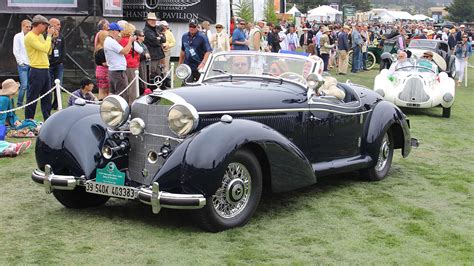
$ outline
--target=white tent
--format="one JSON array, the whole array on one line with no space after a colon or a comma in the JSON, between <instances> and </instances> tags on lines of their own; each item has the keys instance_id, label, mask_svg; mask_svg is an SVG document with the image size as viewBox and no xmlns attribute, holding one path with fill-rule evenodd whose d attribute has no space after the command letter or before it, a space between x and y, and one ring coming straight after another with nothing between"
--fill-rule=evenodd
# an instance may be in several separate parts
<instances>
[{"instance_id":1,"label":"white tent","mask_svg":"<svg viewBox=\"0 0 474 266\"><path fill-rule=\"evenodd\" d=\"M422 14L417 14L413 16L413 19L418 21L427 20L431 20L433 19L429 17Z\"/></svg>"},{"instance_id":2,"label":"white tent","mask_svg":"<svg viewBox=\"0 0 474 266\"><path fill-rule=\"evenodd\" d=\"M290 10L285 13L288 14L289 14L294 16L295 14L295 13L299 12L301 15L301 12L297 9L296 5L293 5L293 6Z\"/></svg>"},{"instance_id":3,"label":"white tent","mask_svg":"<svg viewBox=\"0 0 474 266\"><path fill-rule=\"evenodd\" d=\"M407 12L401 11L395 11L384 9L374 9L370 11L372 13L371 17L375 18L379 18L381 21L386 22L392 22L396 20L412 20L413 16Z\"/></svg>"},{"instance_id":4,"label":"white tent","mask_svg":"<svg viewBox=\"0 0 474 266\"><path fill-rule=\"evenodd\" d=\"M312 9L308 11L307 20L310 21L316 20L317 21L335 21L337 16L342 14L342 12L335 9L331 7L326 5L323 5L316 8Z\"/></svg>"}]
</instances>

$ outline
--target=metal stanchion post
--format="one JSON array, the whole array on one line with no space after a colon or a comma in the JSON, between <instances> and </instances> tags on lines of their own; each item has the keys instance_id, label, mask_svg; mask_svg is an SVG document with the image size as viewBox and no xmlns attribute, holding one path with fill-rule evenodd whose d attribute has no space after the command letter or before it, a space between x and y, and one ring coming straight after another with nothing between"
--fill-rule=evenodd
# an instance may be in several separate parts
<instances>
[{"instance_id":1,"label":"metal stanchion post","mask_svg":"<svg viewBox=\"0 0 474 266\"><path fill-rule=\"evenodd\" d=\"M139 98L140 94L139 85L139 70L135 70L135 78L136 82L135 84L136 94L136 98Z\"/></svg>"},{"instance_id":2,"label":"metal stanchion post","mask_svg":"<svg viewBox=\"0 0 474 266\"><path fill-rule=\"evenodd\" d=\"M464 77L465 81L465 87L469 86L467 84L468 69L468 62L466 62L465 67Z\"/></svg>"},{"instance_id":3,"label":"metal stanchion post","mask_svg":"<svg viewBox=\"0 0 474 266\"><path fill-rule=\"evenodd\" d=\"M175 64L176 63L172 62L170 68L171 73L170 74L171 84L171 88L174 88L174 68Z\"/></svg>"},{"instance_id":4,"label":"metal stanchion post","mask_svg":"<svg viewBox=\"0 0 474 266\"><path fill-rule=\"evenodd\" d=\"M55 83L56 95L58 103L58 111L61 110L62 110L62 105L61 88L60 81L59 79L55 79Z\"/></svg>"}]
</instances>

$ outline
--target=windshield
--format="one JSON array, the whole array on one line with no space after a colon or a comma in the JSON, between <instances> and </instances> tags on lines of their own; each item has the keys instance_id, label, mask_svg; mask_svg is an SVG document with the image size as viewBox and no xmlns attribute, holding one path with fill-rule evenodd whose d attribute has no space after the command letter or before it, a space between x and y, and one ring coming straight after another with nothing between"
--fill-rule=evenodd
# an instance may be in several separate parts
<instances>
[{"instance_id":1,"label":"windshield","mask_svg":"<svg viewBox=\"0 0 474 266\"><path fill-rule=\"evenodd\" d=\"M256 76L269 76L292 80L306 86L306 78L310 73L314 73L318 65L315 60L304 56L273 53L256 53L229 52L217 54L213 57L206 71L204 80L216 77Z\"/></svg>"},{"instance_id":2,"label":"windshield","mask_svg":"<svg viewBox=\"0 0 474 266\"><path fill-rule=\"evenodd\" d=\"M412 48L419 48L436 49L437 45L437 42L435 41L423 39L414 39L410 41L409 47Z\"/></svg>"},{"instance_id":3,"label":"windshield","mask_svg":"<svg viewBox=\"0 0 474 266\"><path fill-rule=\"evenodd\" d=\"M434 61L430 61L425 59L421 59L415 60L411 59L407 59L402 61L401 60L396 62L395 71L408 71L412 72L429 73L437 74L438 72L438 67Z\"/></svg>"}]
</instances>

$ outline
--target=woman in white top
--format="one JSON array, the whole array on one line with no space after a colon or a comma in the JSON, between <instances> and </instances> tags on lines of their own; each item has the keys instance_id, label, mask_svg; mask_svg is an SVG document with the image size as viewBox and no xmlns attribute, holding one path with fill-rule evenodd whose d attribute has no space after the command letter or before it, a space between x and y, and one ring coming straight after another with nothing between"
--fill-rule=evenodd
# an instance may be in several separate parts
<instances>
[{"instance_id":1,"label":"woman in white top","mask_svg":"<svg viewBox=\"0 0 474 266\"><path fill-rule=\"evenodd\" d=\"M223 30L223 25L217 22L216 27L216 33L212 35L211 39L211 45L214 52L229 51L230 49L229 35L224 31Z\"/></svg>"},{"instance_id":2,"label":"woman in white top","mask_svg":"<svg viewBox=\"0 0 474 266\"><path fill-rule=\"evenodd\" d=\"M211 40L212 34L210 27L210 25L209 21L204 21L204 23L203 21L201 25L202 27L202 32L207 36L208 40Z\"/></svg>"}]
</instances>

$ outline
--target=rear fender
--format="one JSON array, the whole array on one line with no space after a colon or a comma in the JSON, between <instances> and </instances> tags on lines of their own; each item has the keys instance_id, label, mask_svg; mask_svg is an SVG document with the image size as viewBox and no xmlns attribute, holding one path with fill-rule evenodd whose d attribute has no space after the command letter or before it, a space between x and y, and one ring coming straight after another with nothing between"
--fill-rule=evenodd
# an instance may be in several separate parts
<instances>
[{"instance_id":1,"label":"rear fender","mask_svg":"<svg viewBox=\"0 0 474 266\"><path fill-rule=\"evenodd\" d=\"M396 149L401 148L403 157L407 157L411 150L411 139L409 126L404 114L402 113L400 109L391 103L386 101L381 101L376 104L373 110L368 117L369 122L365 125L364 132L365 139L362 143L362 150L371 156L374 162L378 160L379 149L385 132L389 130L391 131L394 139L394 148Z\"/></svg>"},{"instance_id":2,"label":"rear fender","mask_svg":"<svg viewBox=\"0 0 474 266\"><path fill-rule=\"evenodd\" d=\"M270 183L272 191L279 192L306 186L316 182L316 178L309 162L298 147L281 134L267 126L254 121L235 119L231 123L218 122L204 128L187 139L186 152L182 154L183 149L179 152L183 157L181 174L179 178L182 185L182 191L186 193L201 193L207 196L213 195L220 185L231 156L240 148L247 148L257 155L260 163L267 160L270 176ZM165 163L167 169L175 169L179 159ZM260 158L264 155L255 151L256 146L264 152L265 158ZM166 175L165 171L160 171L156 177L160 179L160 175Z\"/></svg>"}]
</instances>

